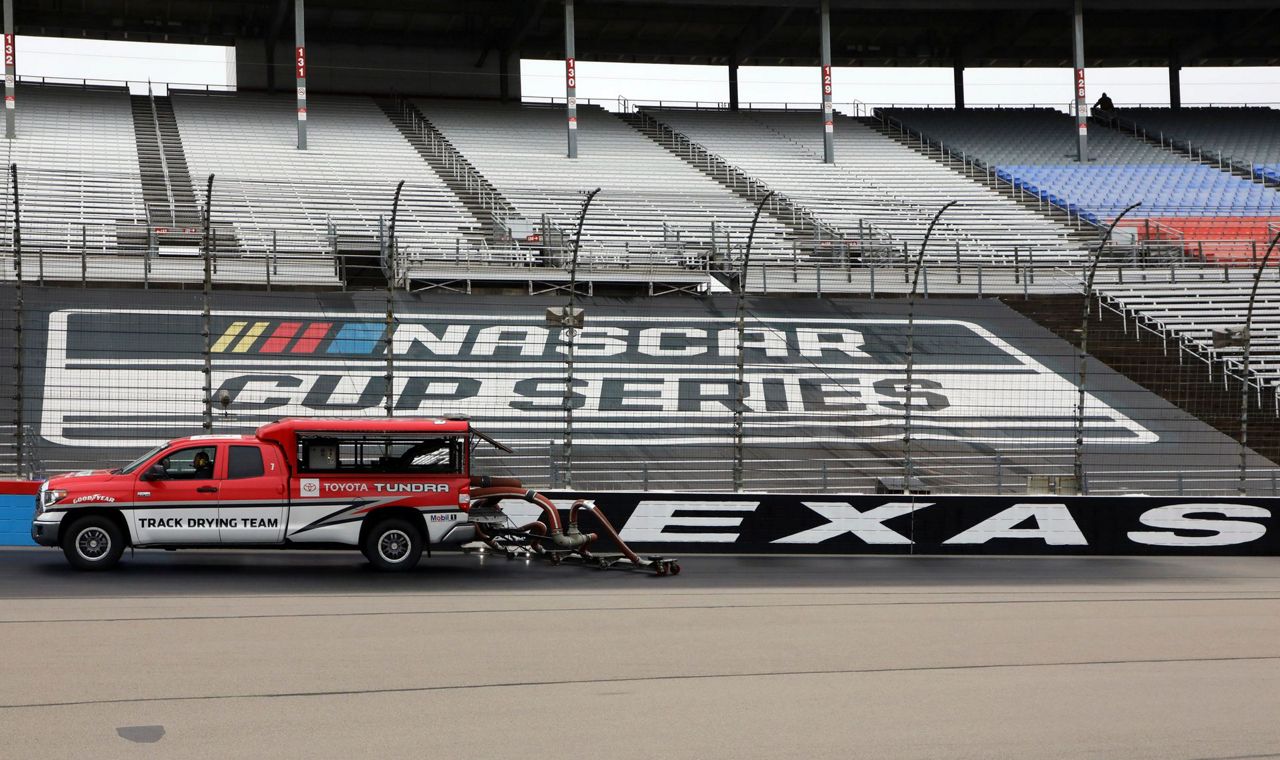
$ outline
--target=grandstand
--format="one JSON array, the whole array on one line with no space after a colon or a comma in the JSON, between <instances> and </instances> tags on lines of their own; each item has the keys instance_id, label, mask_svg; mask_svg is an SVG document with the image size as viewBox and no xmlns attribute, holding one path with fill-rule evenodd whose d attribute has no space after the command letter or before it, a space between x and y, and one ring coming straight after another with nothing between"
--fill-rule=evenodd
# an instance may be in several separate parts
<instances>
[{"instance_id":1,"label":"grandstand","mask_svg":"<svg viewBox=\"0 0 1280 760\"><path fill-rule=\"evenodd\" d=\"M1149 141L1171 147L1208 164L1240 171L1249 177L1264 179L1270 183L1280 184L1280 114L1272 107L1234 107L1159 108L1149 107L1120 109L1116 115L1123 125L1138 132Z\"/></svg>"},{"instance_id":2,"label":"grandstand","mask_svg":"<svg viewBox=\"0 0 1280 760\"><path fill-rule=\"evenodd\" d=\"M180 135L196 176L222 176L214 192L217 219L231 219L240 246L248 253L265 255L279 249L282 238L296 268L308 254L317 262L316 269L334 278L333 255L350 250L378 252L388 231L395 181L405 180L396 229L400 254L409 260L452 259L458 250L482 245L481 224L403 138L371 99L359 97L315 96L308 105L312 121L307 151L297 151L290 129L296 117L293 99L254 93L230 95L176 94L172 98Z\"/></svg>"},{"instance_id":3,"label":"grandstand","mask_svg":"<svg viewBox=\"0 0 1280 760\"><path fill-rule=\"evenodd\" d=\"M576 223L586 191L597 187L603 190L591 209L590 222L584 227L582 256L584 264L615 262L640 264L644 257L655 257L661 265L681 266L689 259L722 257L744 246L755 208L666 151L599 106L583 104L578 111L581 157L572 161L564 156L563 114L557 109L513 104L419 100L415 103L425 116L480 173L536 228L544 216L555 229L571 230ZM765 216L755 231L759 251L790 254L794 242L784 224Z\"/></svg>"},{"instance_id":4,"label":"grandstand","mask_svg":"<svg viewBox=\"0 0 1280 760\"><path fill-rule=\"evenodd\" d=\"M86 455L68 442L103 432L144 438L152 409L129 393L147 393L173 424L196 424L219 389L234 391L227 424L243 426L274 409L378 411L384 393L411 408L462 398L474 382L497 390L476 409L534 452L510 469L551 484L568 436L560 422L583 382L577 473L605 487L725 487L737 430L767 487L878 488L909 471L934 487L973 492L1037 478L1071 478L1080 290L1103 226L1134 201L1144 204L1102 250L1093 353L1128 376L1090 368L1088 462L1117 491L1152 462L1176 462L1142 487L1181 492L1181 472L1204 471L1202 493L1234 489L1241 347L1214 333L1241 326L1253 270L1280 227L1276 110L1255 108L1125 109L1089 124L1087 164L1076 160L1078 133L1072 117L1051 108L858 108L831 117L834 159L824 163L823 113L811 103L743 109L735 90L738 64L815 64L814 15L795 2L761 3L746 15L711 2L588 3L580 10L581 58L664 61L645 26L653 23L692 62L730 64L730 100L703 108L618 100L618 111L576 102L577 159L566 158L567 102L519 103L519 56L560 56L563 28L543 4L404 5L403 40L358 19L336 1L318 0L306 106L283 86L295 73L283 33L288 8L227 10L223 31L192 27L183 9L168 10L173 39L237 44L237 86L225 92L169 87L146 93L110 83L20 83L8 161L17 165L21 234L10 185L4 196L0 278L24 283L207 288L208 328L195 319L190 294L175 295L159 325L131 316L102 342L58 332L82 302L119 310L129 290L26 291L22 330L6 321L0 345L21 333L34 397L0 402L0 431L64 465ZM1018 15L982 2L960 9L929 6L904 37L896 9L861 8L858 24L837 31L833 65L956 65L957 102L963 101L963 65L1070 65L1057 51L1066 14L1037 6ZM1250 350L1255 450L1275 459L1280 441L1257 440L1258 427L1280 435L1280 291L1268 273L1261 290ZM1180 7L1134 25L1128 14L1100 10L1096 62L1159 64L1134 38L1191 39L1201 21ZM132 342L157 345L182 383L151 388L124 369L100 397L133 399L141 430L116 431L117 408L92 421L83 387L95 387ZM1183 65L1277 61L1246 8L1214 8L1226 36L1182 45ZM764 297L743 321L742 382L730 378L737 338L724 300L647 301L634 296L735 289L757 205L772 192L755 229L745 289ZM548 314L575 276L588 306L577 380L560 380L574 372ZM938 210L953 202L929 238L912 315L960 330L921 336L904 355L901 298L917 285L911 265ZM916 418L918 436L896 425L904 360L928 366L915 377L945 387ZM70 12L82 35L147 34L130 13L110 29ZM669 446L652 414L656 407L701 426ZM227 323L230 289L276 291L249 303L243 320ZM411 326L406 357L391 356L379 335L404 323ZM600 188L582 226L579 270L568 263L585 197ZM436 305L476 325L413 321ZM796 324L861 325L857 341ZM466 52L427 50L426 39L448 39ZM932 39L965 39L963 50L919 40L926 27ZM310 321L269 322L296 306ZM28 6L16 15L28 25L44 11ZM659 405L645 383L667 382ZM680 24L657 11L683 5ZM999 294L1023 316L990 301ZM1155 370L1124 363L1130 353ZM306 361L286 372L278 359Z\"/></svg>"},{"instance_id":5,"label":"grandstand","mask_svg":"<svg viewBox=\"0 0 1280 760\"><path fill-rule=\"evenodd\" d=\"M1241 328L1253 285L1252 271L1236 270L1221 278L1191 269L1181 269L1168 276L1148 278L1122 285L1112 284L1103 289L1101 297L1127 319L1142 323L1176 343L1193 347L1200 354L1221 362L1236 372L1241 372L1242 348L1239 343L1216 344L1214 335ZM1280 282L1269 276L1259 284L1251 330L1250 375L1260 394L1265 387L1271 396L1280 397Z\"/></svg>"},{"instance_id":6,"label":"grandstand","mask_svg":"<svg viewBox=\"0 0 1280 760\"><path fill-rule=\"evenodd\" d=\"M817 112L772 111L726 112L715 110L646 109L644 113L741 169L746 174L782 192L846 235L856 239L872 234L896 249L917 250L934 212L951 199L961 203L935 230L935 257L952 260L956 251L966 260L1012 263L1015 247L1039 252L1045 260L1078 258L1080 245L1069 238L1070 229L1043 217L885 137L852 117L838 117L835 121L836 164L821 164L821 136L811 128L818 119Z\"/></svg>"},{"instance_id":7,"label":"grandstand","mask_svg":"<svg viewBox=\"0 0 1280 760\"><path fill-rule=\"evenodd\" d=\"M988 164L999 178L1052 204L1070 210L1093 224L1108 222L1133 202L1143 202L1133 216L1144 221L1135 228L1141 238L1182 241L1187 253L1210 259L1251 257L1259 242L1265 246L1267 226L1280 216L1280 194L1262 185L1186 158L1094 120L1088 165L1076 163L1071 117L1051 108L1021 109L883 109L881 117Z\"/></svg>"},{"instance_id":8,"label":"grandstand","mask_svg":"<svg viewBox=\"0 0 1280 760\"><path fill-rule=\"evenodd\" d=\"M145 238L148 216L138 172L139 159L128 92L122 88L91 88L23 86L18 89L26 107L16 115L18 129L23 130L24 140L5 141L6 163L18 165L23 221L28 226L27 244L56 253L88 249L109 254L128 246L140 236ZM13 249L13 192L10 178L6 178L6 191L0 203L4 218L3 238L6 249Z\"/></svg>"}]
</instances>

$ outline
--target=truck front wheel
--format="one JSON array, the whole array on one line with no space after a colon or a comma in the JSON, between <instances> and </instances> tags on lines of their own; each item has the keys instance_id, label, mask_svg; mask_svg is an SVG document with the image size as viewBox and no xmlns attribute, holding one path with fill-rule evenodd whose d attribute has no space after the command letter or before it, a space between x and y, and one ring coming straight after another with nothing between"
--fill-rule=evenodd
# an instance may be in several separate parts
<instances>
[{"instance_id":1,"label":"truck front wheel","mask_svg":"<svg viewBox=\"0 0 1280 760\"><path fill-rule=\"evenodd\" d=\"M124 537L118 525L106 516L94 515L76 520L63 534L61 544L66 558L73 568L85 571L97 571L110 569L117 564L123 553L125 546Z\"/></svg>"},{"instance_id":2,"label":"truck front wheel","mask_svg":"<svg viewBox=\"0 0 1280 760\"><path fill-rule=\"evenodd\" d=\"M423 550L423 542L419 528L407 520L400 518L390 518L379 521L368 530L361 548L364 555L375 569L390 572L407 571L413 569L418 563Z\"/></svg>"}]
</instances>

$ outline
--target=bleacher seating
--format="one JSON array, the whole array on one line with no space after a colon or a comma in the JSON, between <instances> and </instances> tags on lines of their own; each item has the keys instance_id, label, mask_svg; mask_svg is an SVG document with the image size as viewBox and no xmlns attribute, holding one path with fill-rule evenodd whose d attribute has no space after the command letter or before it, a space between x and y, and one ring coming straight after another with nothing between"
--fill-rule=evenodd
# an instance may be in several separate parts
<instances>
[{"instance_id":1,"label":"bleacher seating","mask_svg":"<svg viewBox=\"0 0 1280 760\"><path fill-rule=\"evenodd\" d=\"M579 105L579 158L567 159L564 109L487 102L419 100L415 104L430 121L515 208L536 226L545 214L555 226L572 234L587 190L601 188L583 228L583 261L653 257L666 263L694 262L699 254L739 250L745 244L755 207L658 145L615 116L594 105ZM780 255L791 250L786 226L764 215L756 231L753 256Z\"/></svg>"},{"instance_id":2,"label":"bleacher seating","mask_svg":"<svg viewBox=\"0 0 1280 760\"><path fill-rule=\"evenodd\" d=\"M243 93L233 95L173 94L173 108L193 178L201 191L207 174L215 174L213 219L233 222L241 249L263 253L275 246L296 253L328 254L339 240L360 239L364 246L378 245L380 227L389 223L394 187L400 179L406 182L401 199L396 231L399 248L405 256L452 257L457 249L478 243L480 225L447 186L410 146L371 99L362 97L314 96L309 99L308 149L296 150L295 101L292 96Z\"/></svg>"},{"instance_id":3,"label":"bleacher seating","mask_svg":"<svg viewBox=\"0 0 1280 760\"><path fill-rule=\"evenodd\" d=\"M822 164L822 139L817 112L775 111L730 112L697 110L646 109L646 113L811 210L816 216L851 236L857 236L867 223L915 252L934 213L946 202L957 199L961 203L947 213L935 231L929 250L930 258L952 259L958 244L965 259L1012 260L1014 247L1042 252L1044 259L1054 255L1067 257L1076 255L1065 226L1055 223L854 120L840 115L835 120L835 165Z\"/></svg>"},{"instance_id":4,"label":"bleacher seating","mask_svg":"<svg viewBox=\"0 0 1280 760\"><path fill-rule=\"evenodd\" d=\"M17 164L25 239L29 245L80 251L82 244L98 250L116 246L118 225L145 226L146 220L129 96L125 89L22 86L17 88L16 139L4 141L7 164ZM4 235L7 242L12 231L12 188L7 177L2 203Z\"/></svg>"},{"instance_id":5,"label":"bleacher seating","mask_svg":"<svg viewBox=\"0 0 1280 760\"><path fill-rule=\"evenodd\" d=\"M1145 107L1119 109L1116 115L1145 131L1149 138L1184 149L1192 149L1199 156L1225 164L1249 168L1257 176L1280 182L1280 110L1264 107L1199 107L1178 109Z\"/></svg>"},{"instance_id":6,"label":"bleacher seating","mask_svg":"<svg viewBox=\"0 0 1280 760\"><path fill-rule=\"evenodd\" d=\"M1153 220L1188 241L1200 241L1199 235L1212 234L1211 241L1244 242L1247 247L1231 246L1206 250L1206 257L1223 258L1246 255L1257 240L1255 233L1280 217L1280 193L1218 169L1193 161L1119 131L1097 124L1089 133L1089 164L1076 163L1076 136L1071 116L1051 109L884 109L883 116L900 121L932 139L993 165L999 177L1093 222L1105 223L1134 201L1144 204L1130 216ZM1203 245L1188 243L1187 250L1205 250Z\"/></svg>"},{"instance_id":7,"label":"bleacher seating","mask_svg":"<svg viewBox=\"0 0 1280 760\"><path fill-rule=\"evenodd\" d=\"M1240 346L1213 347L1213 332L1243 327L1254 274L1246 269L1232 270L1226 280L1216 271L1182 269L1152 277L1145 281L1110 284L1102 288L1104 298L1124 311L1137 316L1147 324L1175 339L1185 340L1201 354L1231 361L1238 372L1243 352ZM1280 283L1269 272L1261 281L1255 306L1251 336L1250 374L1259 382L1280 389Z\"/></svg>"}]
</instances>

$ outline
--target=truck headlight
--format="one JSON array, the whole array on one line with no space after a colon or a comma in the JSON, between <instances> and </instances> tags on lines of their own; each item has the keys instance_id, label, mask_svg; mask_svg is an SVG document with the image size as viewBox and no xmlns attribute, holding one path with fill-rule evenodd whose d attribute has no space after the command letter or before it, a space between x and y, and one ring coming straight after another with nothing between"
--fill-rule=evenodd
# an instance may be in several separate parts
<instances>
[{"instance_id":1,"label":"truck headlight","mask_svg":"<svg viewBox=\"0 0 1280 760\"><path fill-rule=\"evenodd\" d=\"M67 491L62 489L49 489L42 492L40 502L40 511L43 511L67 496Z\"/></svg>"}]
</instances>

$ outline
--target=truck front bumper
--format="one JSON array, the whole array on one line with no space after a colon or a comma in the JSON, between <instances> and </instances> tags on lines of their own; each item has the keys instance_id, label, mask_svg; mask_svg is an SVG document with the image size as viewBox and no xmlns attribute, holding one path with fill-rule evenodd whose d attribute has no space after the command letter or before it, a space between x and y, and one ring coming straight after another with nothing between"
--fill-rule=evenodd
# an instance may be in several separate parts
<instances>
[{"instance_id":1,"label":"truck front bumper","mask_svg":"<svg viewBox=\"0 0 1280 760\"><path fill-rule=\"evenodd\" d=\"M38 545L53 547L58 545L58 539L61 520L63 512L41 514L32 522L31 537Z\"/></svg>"}]
</instances>

